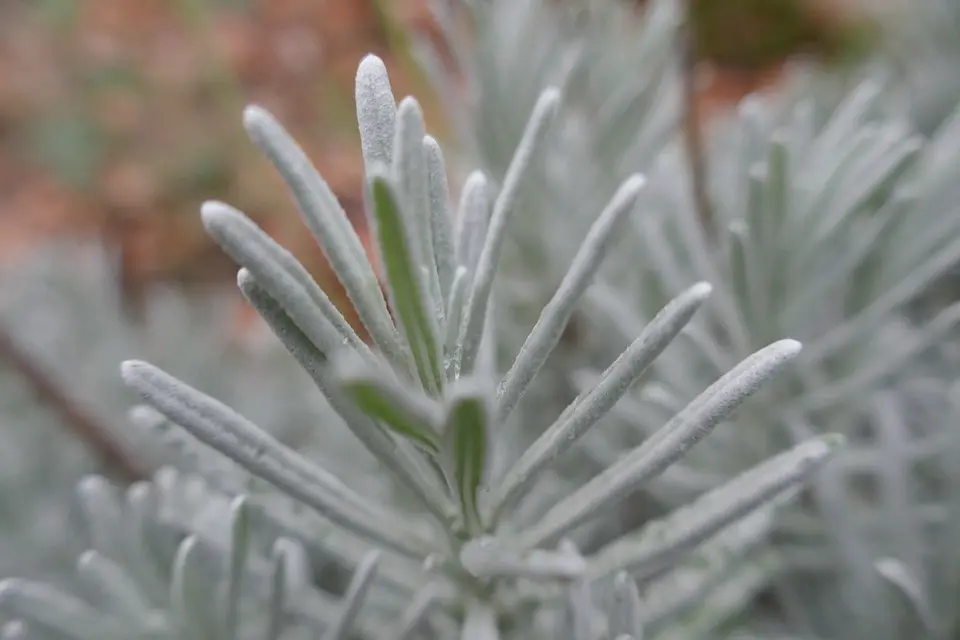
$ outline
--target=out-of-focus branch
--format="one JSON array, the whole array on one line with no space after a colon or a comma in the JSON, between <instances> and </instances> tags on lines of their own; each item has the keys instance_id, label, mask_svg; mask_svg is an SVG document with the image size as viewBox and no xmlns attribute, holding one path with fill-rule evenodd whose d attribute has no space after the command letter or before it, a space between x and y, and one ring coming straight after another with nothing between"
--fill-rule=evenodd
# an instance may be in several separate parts
<instances>
[{"instance_id":1,"label":"out-of-focus branch","mask_svg":"<svg viewBox=\"0 0 960 640\"><path fill-rule=\"evenodd\" d=\"M108 468L120 476L124 481L131 482L145 478L148 474L110 437L107 429L68 396L36 360L19 347L9 332L0 326L0 361L5 361L28 382L43 403L57 413L67 427L79 438L94 449L101 457Z\"/></svg>"}]
</instances>

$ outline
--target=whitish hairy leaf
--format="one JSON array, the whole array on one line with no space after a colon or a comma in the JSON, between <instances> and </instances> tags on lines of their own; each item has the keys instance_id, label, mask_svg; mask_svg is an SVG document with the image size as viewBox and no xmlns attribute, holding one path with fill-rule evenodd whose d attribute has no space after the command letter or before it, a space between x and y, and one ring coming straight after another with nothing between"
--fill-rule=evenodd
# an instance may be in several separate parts
<instances>
[{"instance_id":1,"label":"whitish hairy leaf","mask_svg":"<svg viewBox=\"0 0 960 640\"><path fill-rule=\"evenodd\" d=\"M385 65L381 59L374 55L366 55L360 63L356 74L355 93L357 114L364 160L368 170L375 165L389 165L392 161L396 114L396 104Z\"/></svg>"},{"instance_id":2,"label":"whitish hairy leaf","mask_svg":"<svg viewBox=\"0 0 960 640\"><path fill-rule=\"evenodd\" d=\"M493 501L494 519L521 494L538 473L577 441L608 412L689 321L695 312L711 292L711 286L701 282L671 301L643 330L640 335L604 373L600 381L590 392L574 401L561 415L523 454L507 474L497 490Z\"/></svg>"},{"instance_id":3,"label":"whitish hairy leaf","mask_svg":"<svg viewBox=\"0 0 960 640\"><path fill-rule=\"evenodd\" d=\"M444 377L436 316L430 307L424 281L409 240L411 229L405 226L404 217L396 189L389 178L381 173L374 173L370 181L371 204L379 231L386 277L388 282L392 307L412 353L421 382L429 394L437 396L441 393Z\"/></svg>"},{"instance_id":4,"label":"whitish hairy leaf","mask_svg":"<svg viewBox=\"0 0 960 640\"><path fill-rule=\"evenodd\" d=\"M486 388L476 380L465 378L459 380L451 390L449 397L444 435L448 459L452 468L456 487L464 517L468 527L475 533L480 529L481 521L477 505L478 493L484 481L488 459L488 422L490 418L490 409Z\"/></svg>"},{"instance_id":5,"label":"whitish hairy leaf","mask_svg":"<svg viewBox=\"0 0 960 640\"><path fill-rule=\"evenodd\" d=\"M593 601L590 582L586 581L578 581L567 589L565 605L566 622L562 637L572 640L597 640L604 637L606 624L605 617Z\"/></svg>"},{"instance_id":6,"label":"whitish hairy leaf","mask_svg":"<svg viewBox=\"0 0 960 640\"><path fill-rule=\"evenodd\" d=\"M330 373L326 358L294 324L276 301L260 286L249 272L242 269L238 275L238 284L247 299L264 319L285 346L309 374L335 411L342 417L350 430L379 461L413 492L427 510L443 523L456 510L439 483L434 483L420 471L413 456L414 452L405 450L398 441L390 437L376 422L365 415L343 395Z\"/></svg>"},{"instance_id":7,"label":"whitish hairy leaf","mask_svg":"<svg viewBox=\"0 0 960 640\"><path fill-rule=\"evenodd\" d=\"M643 638L643 622L644 618L638 590L636 583L626 572L619 572L614 579L614 600L610 616L610 631L614 636L625 635L639 639Z\"/></svg>"},{"instance_id":8,"label":"whitish hairy leaf","mask_svg":"<svg viewBox=\"0 0 960 640\"><path fill-rule=\"evenodd\" d=\"M211 593L215 592L215 577L209 573L209 566L205 566L205 559L200 557L201 551L198 537L191 535L179 546L174 562L171 583L171 608L177 621L184 630L197 630L199 637L217 637L217 625L214 615L215 607L210 606L208 599Z\"/></svg>"},{"instance_id":9,"label":"whitish hairy leaf","mask_svg":"<svg viewBox=\"0 0 960 640\"><path fill-rule=\"evenodd\" d=\"M91 593L96 594L96 599L104 608L131 626L138 626L153 613L150 603L141 597L139 586L118 564L94 550L88 550L81 555L77 563L77 573L85 588Z\"/></svg>"},{"instance_id":10,"label":"whitish hairy leaf","mask_svg":"<svg viewBox=\"0 0 960 640\"><path fill-rule=\"evenodd\" d=\"M405 97L398 108L392 168L391 174L395 177L397 190L401 197L402 211L410 245L415 263L426 272L424 296L430 310L436 315L439 299L439 283L433 247L429 176L423 141L425 136L425 128L422 111L418 102L412 97Z\"/></svg>"},{"instance_id":11,"label":"whitish hairy leaf","mask_svg":"<svg viewBox=\"0 0 960 640\"><path fill-rule=\"evenodd\" d=\"M495 537L487 536L476 538L465 544L460 553L460 560L466 570L479 579L504 578L521 579L534 581L563 579L572 580L582 575L588 566L585 560L579 553L571 554L562 549L557 551L541 550L521 550L511 546L509 542Z\"/></svg>"},{"instance_id":12,"label":"whitish hairy leaf","mask_svg":"<svg viewBox=\"0 0 960 640\"><path fill-rule=\"evenodd\" d=\"M557 89L552 88L544 91L538 101L505 175L504 182L494 204L488 232L478 262L460 335L459 348L457 359L459 371L468 373L473 371L482 338L489 300L507 226L512 217L521 187L530 167L542 148L559 106L560 94Z\"/></svg>"},{"instance_id":13,"label":"whitish hairy leaf","mask_svg":"<svg viewBox=\"0 0 960 640\"><path fill-rule=\"evenodd\" d=\"M466 267L458 266L455 273L447 303L445 345L448 352L454 352L457 340L468 288L468 271ZM452 360L447 368L447 374L451 375Z\"/></svg>"},{"instance_id":14,"label":"whitish hairy leaf","mask_svg":"<svg viewBox=\"0 0 960 640\"><path fill-rule=\"evenodd\" d=\"M938 626L936 622L936 617L924 592L923 586L902 562L894 558L884 557L875 562L876 570L907 603L931 637L939 637Z\"/></svg>"},{"instance_id":15,"label":"whitish hairy leaf","mask_svg":"<svg viewBox=\"0 0 960 640\"><path fill-rule=\"evenodd\" d=\"M206 202L202 208L202 220L209 235L238 263L248 269L283 307L297 325L321 349L327 352L347 344L363 353L369 350L333 303L291 253L273 240L240 211L220 202Z\"/></svg>"},{"instance_id":16,"label":"whitish hairy leaf","mask_svg":"<svg viewBox=\"0 0 960 640\"><path fill-rule=\"evenodd\" d=\"M91 542L91 547L107 557L120 562L136 577L142 588L147 589L151 595L159 597L166 595L166 587L156 576L152 566L145 566L146 551L141 543L142 538L136 513L124 512L120 507L117 492L103 476L91 475L85 477L77 484L76 491ZM131 488L131 495L137 496L145 485L141 484Z\"/></svg>"},{"instance_id":17,"label":"whitish hairy leaf","mask_svg":"<svg viewBox=\"0 0 960 640\"><path fill-rule=\"evenodd\" d=\"M242 465L249 471L317 510L333 521L403 555L421 559L430 553L431 545L407 525L402 517L370 502L340 482L337 478L283 445L225 405L194 389L147 363L130 361L123 363L122 371L125 382L160 412L202 441ZM383 522L392 522L392 527L383 528Z\"/></svg>"},{"instance_id":18,"label":"whitish hairy leaf","mask_svg":"<svg viewBox=\"0 0 960 640\"><path fill-rule=\"evenodd\" d=\"M577 304L591 282L609 249L621 222L633 209L646 180L640 175L634 175L626 180L592 226L574 258L571 266L553 297L543 310L536 324L526 339L513 364L501 383L497 409L497 422L505 421L558 342Z\"/></svg>"},{"instance_id":19,"label":"whitish hairy leaf","mask_svg":"<svg viewBox=\"0 0 960 640\"><path fill-rule=\"evenodd\" d=\"M334 193L316 170L304 152L275 119L262 108L251 106L244 111L244 123L251 138L267 155L283 177L297 202L306 225L317 240L360 318L374 340L394 363L401 366L404 360L402 345L390 317L379 282L360 239Z\"/></svg>"},{"instance_id":20,"label":"whitish hairy leaf","mask_svg":"<svg viewBox=\"0 0 960 640\"><path fill-rule=\"evenodd\" d=\"M323 640L346 640L351 630L352 625L359 615L363 604L375 577L380 555L379 551L371 551L355 571L348 588L343 598L343 607L336 622L323 636Z\"/></svg>"},{"instance_id":21,"label":"whitish hairy leaf","mask_svg":"<svg viewBox=\"0 0 960 640\"><path fill-rule=\"evenodd\" d=\"M784 340L773 344L751 356L707 389L649 439L549 510L536 525L521 536L526 545L536 546L559 538L600 511L617 503L644 482L661 473L708 433L715 426L758 389L769 378L800 352L800 343L792 340Z\"/></svg>"},{"instance_id":22,"label":"whitish hairy leaf","mask_svg":"<svg viewBox=\"0 0 960 640\"><path fill-rule=\"evenodd\" d=\"M473 171L468 176L462 188L459 205L455 239L455 256L458 265L464 267L472 277L477 265L487 234L491 206L488 180L481 171Z\"/></svg>"},{"instance_id":23,"label":"whitish hairy leaf","mask_svg":"<svg viewBox=\"0 0 960 640\"><path fill-rule=\"evenodd\" d=\"M0 583L0 610L7 612L9 616L25 620L33 627L55 634L60 637L78 640L100 640L113 637L128 637L136 634L135 630L123 625L116 620L95 610L88 604L74 597L64 594L45 584L22 579L7 579Z\"/></svg>"},{"instance_id":24,"label":"whitish hairy leaf","mask_svg":"<svg viewBox=\"0 0 960 640\"><path fill-rule=\"evenodd\" d=\"M439 293L438 300L446 301L449 297L455 270L453 237L446 167L441 147L433 137L426 135L423 140L423 147L427 162L430 209L433 249L439 283Z\"/></svg>"},{"instance_id":25,"label":"whitish hairy leaf","mask_svg":"<svg viewBox=\"0 0 960 640\"><path fill-rule=\"evenodd\" d=\"M290 562L288 557L290 552L288 546L277 541L271 551L272 560L270 594L268 605L268 622L267 639L272 640L279 640L283 626L284 609L286 601L288 580L286 573Z\"/></svg>"},{"instance_id":26,"label":"whitish hairy leaf","mask_svg":"<svg viewBox=\"0 0 960 640\"><path fill-rule=\"evenodd\" d=\"M336 376L347 393L366 415L376 419L400 435L409 439L432 454L440 454L441 440L437 429L442 419L442 409L436 402L416 391L412 390L372 369L354 353L347 353L337 359L335 366Z\"/></svg>"},{"instance_id":27,"label":"whitish hairy leaf","mask_svg":"<svg viewBox=\"0 0 960 640\"><path fill-rule=\"evenodd\" d=\"M467 606L466 614L461 635L461 640L499 640L500 636L497 624L496 613L489 603L479 600L472 600Z\"/></svg>"},{"instance_id":28,"label":"whitish hairy leaf","mask_svg":"<svg viewBox=\"0 0 960 640\"><path fill-rule=\"evenodd\" d=\"M702 496L691 504L672 513L662 520L648 526L636 536L628 536L613 542L590 559L589 577L598 578L623 569L643 579L652 576L675 563L680 555L689 551L724 528L804 481L808 475L825 462L827 458L844 440L838 436L824 436L806 442L755 467L722 486Z\"/></svg>"},{"instance_id":29,"label":"whitish hairy leaf","mask_svg":"<svg viewBox=\"0 0 960 640\"><path fill-rule=\"evenodd\" d=\"M441 596L441 588L435 582L429 582L417 591L409 604L400 617L395 632L387 636L397 640L408 640L415 637L423 621Z\"/></svg>"},{"instance_id":30,"label":"whitish hairy leaf","mask_svg":"<svg viewBox=\"0 0 960 640\"><path fill-rule=\"evenodd\" d=\"M246 497L241 496L234 499L230 507L231 519L231 530L229 556L229 564L224 607L224 628L226 638L231 639L236 637L240 627L239 614L239 607L242 584L247 568L247 562L250 551L251 525L251 508Z\"/></svg>"}]
</instances>

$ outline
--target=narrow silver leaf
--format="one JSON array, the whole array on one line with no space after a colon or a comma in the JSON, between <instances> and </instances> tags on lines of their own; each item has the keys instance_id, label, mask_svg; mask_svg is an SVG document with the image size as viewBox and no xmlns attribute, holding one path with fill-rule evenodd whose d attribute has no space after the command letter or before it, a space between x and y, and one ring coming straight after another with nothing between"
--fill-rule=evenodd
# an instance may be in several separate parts
<instances>
[{"instance_id":1,"label":"narrow silver leaf","mask_svg":"<svg viewBox=\"0 0 960 640\"><path fill-rule=\"evenodd\" d=\"M356 569L343 599L344 603L338 619L335 623L323 636L323 640L346 640L350 635L354 623L357 619L375 577L380 556L380 551L371 551Z\"/></svg>"},{"instance_id":2,"label":"narrow silver leaf","mask_svg":"<svg viewBox=\"0 0 960 640\"><path fill-rule=\"evenodd\" d=\"M270 595L268 601L268 624L266 636L267 640L279 640L282 632L288 586L287 569L289 562L289 547L278 540L271 551L271 558L272 562L271 571Z\"/></svg>"},{"instance_id":3,"label":"narrow silver leaf","mask_svg":"<svg viewBox=\"0 0 960 640\"><path fill-rule=\"evenodd\" d=\"M497 623L496 613L489 603L478 599L473 599L467 605L461 636L461 640L500 640L500 635Z\"/></svg>"},{"instance_id":4,"label":"narrow silver leaf","mask_svg":"<svg viewBox=\"0 0 960 640\"><path fill-rule=\"evenodd\" d=\"M390 317L380 285L360 238L333 192L316 170L302 149L273 117L261 107L250 106L244 111L244 124L251 138L267 155L283 177L297 202L304 222L317 240L363 324L375 342L391 360L399 365L403 363L405 356L395 328Z\"/></svg>"},{"instance_id":5,"label":"narrow silver leaf","mask_svg":"<svg viewBox=\"0 0 960 640\"><path fill-rule=\"evenodd\" d=\"M179 545L174 561L171 582L171 609L182 630L196 630L200 637L217 637L217 621L212 609L207 600L216 579L206 571L205 563L200 556L201 551L198 536L190 535Z\"/></svg>"},{"instance_id":6,"label":"narrow silver leaf","mask_svg":"<svg viewBox=\"0 0 960 640\"><path fill-rule=\"evenodd\" d=\"M473 371L482 339L488 304L508 224L513 215L522 184L533 162L543 147L560 103L560 91L554 88L547 88L540 96L505 175L503 184L494 204L488 231L477 265L460 334L457 362L460 372L468 373Z\"/></svg>"},{"instance_id":7,"label":"narrow silver leaf","mask_svg":"<svg viewBox=\"0 0 960 640\"><path fill-rule=\"evenodd\" d=\"M737 521L804 481L812 472L823 464L831 453L844 442L840 436L829 435L805 442L754 467L722 486L702 496L691 504L672 513L662 520L647 526L635 536L626 536L610 544L590 559L589 577L596 579L623 570L643 579L654 575L676 562L678 558L732 523Z\"/></svg>"},{"instance_id":8,"label":"narrow silver leaf","mask_svg":"<svg viewBox=\"0 0 960 640\"><path fill-rule=\"evenodd\" d=\"M602 510L616 504L644 482L661 473L682 456L760 387L766 381L799 353L800 343L793 340L782 340L767 347L748 358L708 388L650 438L548 511L537 524L521 536L527 545L536 546L557 539Z\"/></svg>"},{"instance_id":9,"label":"narrow silver leaf","mask_svg":"<svg viewBox=\"0 0 960 640\"><path fill-rule=\"evenodd\" d=\"M433 247L432 251L439 281L439 300L446 301L449 297L455 272L454 251L452 227L452 219L449 200L450 196L445 162L441 147L433 137L426 135L423 140L423 145L428 171L429 197Z\"/></svg>"},{"instance_id":10,"label":"narrow silver leaf","mask_svg":"<svg viewBox=\"0 0 960 640\"><path fill-rule=\"evenodd\" d=\"M249 270L284 308L305 334L326 352L346 344L363 353L369 353L369 348L363 342L329 298L320 288L301 264L291 254L272 239L240 211L220 202L206 202L202 208L202 221L209 235L238 263Z\"/></svg>"},{"instance_id":11,"label":"narrow silver leaf","mask_svg":"<svg viewBox=\"0 0 960 640\"><path fill-rule=\"evenodd\" d=\"M519 579L535 581L573 580L583 575L587 567L586 560L579 554L571 554L561 550L556 551L540 550L522 550L511 546L507 541L494 537L485 536L473 539L463 546L460 553L460 561L465 569L473 576L482 579L500 578Z\"/></svg>"},{"instance_id":12,"label":"narrow silver leaf","mask_svg":"<svg viewBox=\"0 0 960 640\"><path fill-rule=\"evenodd\" d=\"M472 277L484 245L490 220L491 206L488 180L481 171L473 171L468 176L462 188L459 205L455 239L455 258L458 265L465 267Z\"/></svg>"},{"instance_id":13,"label":"narrow silver leaf","mask_svg":"<svg viewBox=\"0 0 960 640\"><path fill-rule=\"evenodd\" d=\"M510 414L558 342L577 304L589 285L608 251L622 220L632 211L646 181L641 175L633 175L624 182L589 230L559 288L543 310L536 324L524 342L513 364L501 383L497 407L497 422L504 422Z\"/></svg>"},{"instance_id":14,"label":"narrow silver leaf","mask_svg":"<svg viewBox=\"0 0 960 640\"><path fill-rule=\"evenodd\" d=\"M447 353L454 353L459 333L459 329L465 304L468 286L468 269L463 266L458 266L455 272L447 304L445 345ZM453 363L451 358L445 363L448 376L452 377L450 369Z\"/></svg>"},{"instance_id":15,"label":"narrow silver leaf","mask_svg":"<svg viewBox=\"0 0 960 640\"><path fill-rule=\"evenodd\" d=\"M643 622L644 618L637 584L630 575L625 572L619 572L614 578L613 604L610 616L610 631L616 638L624 634L637 639L643 638Z\"/></svg>"},{"instance_id":16,"label":"narrow silver leaf","mask_svg":"<svg viewBox=\"0 0 960 640\"><path fill-rule=\"evenodd\" d=\"M705 283L698 283L670 302L643 330L640 335L628 348L604 373L599 383L586 395L577 399L561 415L519 458L497 489L492 503L494 519L523 492L538 473L550 464L580 438L604 416L680 331L710 294L711 286Z\"/></svg>"},{"instance_id":17,"label":"narrow silver leaf","mask_svg":"<svg viewBox=\"0 0 960 640\"><path fill-rule=\"evenodd\" d=\"M382 60L374 55L367 55L360 62L356 76L355 93L357 115L364 161L368 170L377 165L390 165L392 161L396 114L396 103L386 68Z\"/></svg>"},{"instance_id":18,"label":"narrow silver leaf","mask_svg":"<svg viewBox=\"0 0 960 640\"><path fill-rule=\"evenodd\" d=\"M229 640L237 640L240 627L239 612L242 585L245 577L250 549L251 525L251 510L247 497L240 496L234 499L230 507L231 519L231 528L228 577L227 575L224 614L224 635Z\"/></svg>"},{"instance_id":19,"label":"narrow silver leaf","mask_svg":"<svg viewBox=\"0 0 960 640\"><path fill-rule=\"evenodd\" d=\"M243 466L251 473L267 481L308 505L342 526L409 557L421 559L431 552L431 544L408 526L400 515L371 503L324 470L283 445L225 405L144 362L128 361L121 366L124 381L160 412L202 441ZM381 525L386 521L394 523L388 529Z\"/></svg>"},{"instance_id":20,"label":"narrow silver leaf","mask_svg":"<svg viewBox=\"0 0 960 640\"><path fill-rule=\"evenodd\" d=\"M99 640L112 637L125 637L135 634L134 630L95 610L91 606L75 597L65 594L47 584L21 579L6 579L0 583L0 610L7 612L10 617L22 619L39 629L54 633L60 637L82 640Z\"/></svg>"},{"instance_id":21,"label":"narrow silver leaf","mask_svg":"<svg viewBox=\"0 0 960 640\"><path fill-rule=\"evenodd\" d=\"M456 510L439 483L432 483L418 468L412 451L404 449L401 443L390 437L377 423L366 416L342 395L327 366L327 359L294 324L277 302L264 291L249 272L242 269L238 275L238 284L246 297L304 369L308 372L317 386L353 433L376 458L418 498L423 506L441 522L445 522Z\"/></svg>"},{"instance_id":22,"label":"narrow silver leaf","mask_svg":"<svg viewBox=\"0 0 960 640\"><path fill-rule=\"evenodd\" d=\"M896 558L885 557L875 561L875 568L877 572L906 601L917 617L930 637L940 637L935 615L930 604L929 598L925 595L923 587L905 564Z\"/></svg>"},{"instance_id":23,"label":"narrow silver leaf","mask_svg":"<svg viewBox=\"0 0 960 640\"><path fill-rule=\"evenodd\" d=\"M89 550L80 555L77 564L78 576L84 586L96 595L97 602L128 624L136 627L153 612L149 602L142 597L136 581L123 570L120 565L94 550Z\"/></svg>"},{"instance_id":24,"label":"narrow silver leaf","mask_svg":"<svg viewBox=\"0 0 960 640\"><path fill-rule=\"evenodd\" d=\"M418 590L408 606L401 615L397 625L397 630L389 636L396 640L411 640L420 630L421 624L440 597L440 588L435 582L429 582Z\"/></svg>"}]
</instances>

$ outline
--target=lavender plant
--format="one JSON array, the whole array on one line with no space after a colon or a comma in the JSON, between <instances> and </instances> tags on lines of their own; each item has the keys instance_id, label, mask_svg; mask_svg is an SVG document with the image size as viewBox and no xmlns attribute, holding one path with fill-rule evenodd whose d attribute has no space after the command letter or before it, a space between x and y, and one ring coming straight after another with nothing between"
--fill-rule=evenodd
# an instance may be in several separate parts
<instances>
[{"instance_id":1,"label":"lavender plant","mask_svg":"<svg viewBox=\"0 0 960 640\"><path fill-rule=\"evenodd\" d=\"M144 361L128 361L122 366L124 380L153 408L141 421L162 416L205 444L278 491L255 496L267 521L351 568L354 577L337 614L313 621L313 629L335 639L352 630L400 637L549 638L641 637L643 623L681 611L762 537L770 511L826 459L839 440L831 436L815 437L777 455L666 516L608 541L591 536L591 523L602 522L625 497L669 468L801 351L798 341L777 340L745 358L647 438L573 491L551 477L557 461L603 419L686 325L712 292L710 284L694 283L664 306L589 389L585 389L527 448L509 418L560 338L562 330L645 188L642 175L628 177L605 205L574 256L570 268L504 375L498 375L491 295L508 223L518 212L518 196L530 166L545 151L560 100L559 91L547 88L537 101L499 190L494 194L482 172L469 174L455 218L450 212L443 155L426 131L418 103L409 97L396 104L382 61L369 55L357 74L357 110L367 174L366 207L378 254L370 259L329 188L278 122L257 106L245 111L246 128L286 180L306 222L335 269L373 343L365 344L294 258L236 209L213 201L202 208L206 230L239 265L238 285L379 467L385 491L363 495L348 473L339 479L320 464L285 445L224 404ZM22 606L38 601L24 583L7 582L3 602L31 625L50 626L48 607ZM173 609L203 588L188 575L190 563L181 559L174 564ZM205 621L182 612L180 633L204 637ZM138 615L137 633L158 630ZM642 606L639 588L661 598ZM226 573L218 583L235 584L241 572ZM243 637L235 624L225 637ZM381 265L383 289L373 263Z\"/></svg>"}]
</instances>

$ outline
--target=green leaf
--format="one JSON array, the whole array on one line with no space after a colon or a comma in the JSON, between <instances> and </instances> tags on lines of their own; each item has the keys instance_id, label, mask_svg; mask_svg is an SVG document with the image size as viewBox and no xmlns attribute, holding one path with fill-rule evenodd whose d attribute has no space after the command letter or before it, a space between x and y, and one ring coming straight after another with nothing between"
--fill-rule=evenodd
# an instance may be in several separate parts
<instances>
[{"instance_id":1,"label":"green leaf","mask_svg":"<svg viewBox=\"0 0 960 640\"><path fill-rule=\"evenodd\" d=\"M448 408L444 435L448 454L452 467L463 514L468 527L475 533L480 531L481 523L477 503L478 493L485 477L487 458L487 426L490 414L489 396L476 379L465 378L457 381L456 386L451 393L451 400Z\"/></svg>"},{"instance_id":2,"label":"green leaf","mask_svg":"<svg viewBox=\"0 0 960 640\"><path fill-rule=\"evenodd\" d=\"M439 396L444 378L436 319L426 303L425 284L419 267L414 256L396 188L387 175L374 173L370 181L373 212L376 220L393 310L411 349L420 379L425 389L434 396Z\"/></svg>"},{"instance_id":3,"label":"green leaf","mask_svg":"<svg viewBox=\"0 0 960 640\"><path fill-rule=\"evenodd\" d=\"M336 364L337 377L351 398L365 414L380 421L395 432L412 441L432 454L439 454L441 449L440 436L435 427L441 420L441 410L437 404L417 391L408 389L373 370L352 352L339 358Z\"/></svg>"}]
</instances>

